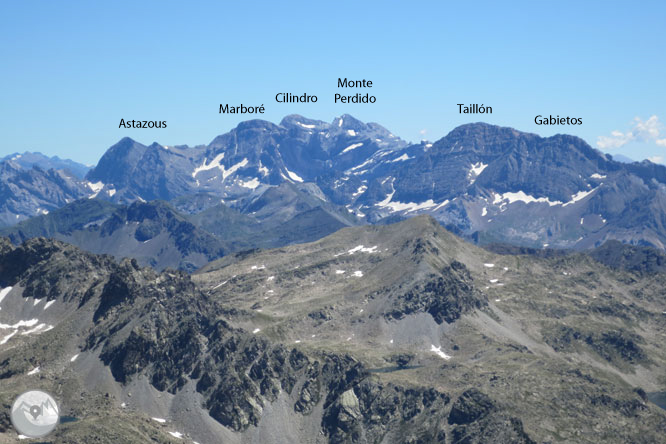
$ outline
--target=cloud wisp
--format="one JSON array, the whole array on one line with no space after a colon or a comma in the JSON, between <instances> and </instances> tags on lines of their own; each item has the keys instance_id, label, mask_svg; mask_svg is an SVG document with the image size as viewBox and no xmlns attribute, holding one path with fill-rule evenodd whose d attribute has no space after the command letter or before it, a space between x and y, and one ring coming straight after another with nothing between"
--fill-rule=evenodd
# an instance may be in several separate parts
<instances>
[{"instance_id":1,"label":"cloud wisp","mask_svg":"<svg viewBox=\"0 0 666 444\"><path fill-rule=\"evenodd\" d=\"M663 125L655 114L654 115L644 121L638 117L634 117L632 128L627 132L623 132L616 130L611 132L611 136L599 136L597 139L597 147L601 149L613 149L621 147L632 141L647 143L655 143L656 145L666 147L666 137L659 137L662 135Z\"/></svg>"}]
</instances>

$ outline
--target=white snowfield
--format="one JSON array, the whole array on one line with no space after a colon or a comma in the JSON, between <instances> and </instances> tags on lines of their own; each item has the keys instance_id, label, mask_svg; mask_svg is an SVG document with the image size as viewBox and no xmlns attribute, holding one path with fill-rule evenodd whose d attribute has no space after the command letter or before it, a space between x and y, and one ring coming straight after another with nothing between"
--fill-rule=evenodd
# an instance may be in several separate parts
<instances>
[{"instance_id":1,"label":"white snowfield","mask_svg":"<svg viewBox=\"0 0 666 444\"><path fill-rule=\"evenodd\" d=\"M362 146L363 146L363 143L356 143L349 146L342 150L340 154L342 154L353 150Z\"/></svg>"},{"instance_id":2,"label":"white snowfield","mask_svg":"<svg viewBox=\"0 0 666 444\"><path fill-rule=\"evenodd\" d=\"M36 374L40 372L40 366L36 367L27 373L27 375L32 375Z\"/></svg>"},{"instance_id":3,"label":"white snowfield","mask_svg":"<svg viewBox=\"0 0 666 444\"><path fill-rule=\"evenodd\" d=\"M395 188L393 191L387 195L385 199L375 204L375 206L388 208L392 212L403 211L407 213L432 208L433 211L445 206L449 203L448 199L438 204L431 199L425 201L420 203L412 202L405 203L397 201L393 202L392 200L395 193Z\"/></svg>"},{"instance_id":4,"label":"white snowfield","mask_svg":"<svg viewBox=\"0 0 666 444\"><path fill-rule=\"evenodd\" d=\"M356 197L362 194L366 191L368 187L365 185L361 185L357 190L356 192L352 194L352 197Z\"/></svg>"},{"instance_id":5,"label":"white snowfield","mask_svg":"<svg viewBox=\"0 0 666 444\"><path fill-rule=\"evenodd\" d=\"M4 338L0 340L0 345L3 345L7 343L12 337L18 333L18 330L14 330L13 332L3 337Z\"/></svg>"},{"instance_id":6,"label":"white snowfield","mask_svg":"<svg viewBox=\"0 0 666 444\"><path fill-rule=\"evenodd\" d=\"M220 163L224 157L224 152L216 156L209 164L205 158L203 163L200 167L196 167L192 173L192 177L195 178L200 172L218 168L221 172L224 180L229 176L234 173L239 169L243 167L248 164L248 159L244 158L243 160L236 164L232 166L227 170L225 166Z\"/></svg>"},{"instance_id":7,"label":"white snowfield","mask_svg":"<svg viewBox=\"0 0 666 444\"><path fill-rule=\"evenodd\" d=\"M484 263L484 265L483 263L484 267L489 268L493 268L494 266L494 264L492 263Z\"/></svg>"},{"instance_id":8,"label":"white snowfield","mask_svg":"<svg viewBox=\"0 0 666 444\"><path fill-rule=\"evenodd\" d=\"M368 247L364 247L364 245L359 245L349 250L348 251L348 255L352 255L357 252L370 253L377 253L376 248L377 250L378 246Z\"/></svg>"},{"instance_id":9,"label":"white snowfield","mask_svg":"<svg viewBox=\"0 0 666 444\"><path fill-rule=\"evenodd\" d=\"M508 192L501 194L495 192L493 203L494 205L503 204L507 201L509 205L516 202L522 202L527 204L532 203L546 203L550 206L555 206L560 205L563 207L573 204L582 200L597 190L602 184L588 191L581 191L571 196L571 200L567 202L553 201L546 197L535 198L534 196L529 195L522 191L512 192Z\"/></svg>"},{"instance_id":10,"label":"white snowfield","mask_svg":"<svg viewBox=\"0 0 666 444\"><path fill-rule=\"evenodd\" d=\"M420 203L410 202L405 203L397 201L395 202L390 202L393 196L393 192L388 198L381 202L375 205L389 208L393 212L403 211L407 213L422 210L433 208L435 210L447 205L450 200L446 200L439 204L430 199Z\"/></svg>"},{"instance_id":11,"label":"white snowfield","mask_svg":"<svg viewBox=\"0 0 666 444\"><path fill-rule=\"evenodd\" d=\"M352 275L355 277L363 277L363 272L359 270L355 271Z\"/></svg>"},{"instance_id":12,"label":"white snowfield","mask_svg":"<svg viewBox=\"0 0 666 444\"><path fill-rule=\"evenodd\" d=\"M32 327L38 324L39 320L37 319L33 319L29 320L22 320L12 325L11 325L0 323L0 329L17 329L21 327Z\"/></svg>"},{"instance_id":13,"label":"white snowfield","mask_svg":"<svg viewBox=\"0 0 666 444\"><path fill-rule=\"evenodd\" d=\"M374 158L371 158L358 165L349 169L348 172L353 172L362 168L374 162ZM363 173L368 170L364 170L364 171L358 173L354 173L355 175L359 175ZM349 178L345 177L341 179L347 181L348 179Z\"/></svg>"},{"instance_id":14,"label":"white snowfield","mask_svg":"<svg viewBox=\"0 0 666 444\"><path fill-rule=\"evenodd\" d=\"M412 158L407 155L409 154L404 153L404 154L390 161L392 163L396 162L405 161L412 159Z\"/></svg>"},{"instance_id":15,"label":"white snowfield","mask_svg":"<svg viewBox=\"0 0 666 444\"><path fill-rule=\"evenodd\" d=\"M100 181L95 183L89 182L85 183L93 192L93 193L89 198L91 199L96 197L103 188L105 184Z\"/></svg>"},{"instance_id":16,"label":"white snowfield","mask_svg":"<svg viewBox=\"0 0 666 444\"><path fill-rule=\"evenodd\" d=\"M313 124L305 124L297 121L296 124L297 124L302 127L309 129L311 129L315 128L315 125Z\"/></svg>"},{"instance_id":17,"label":"white snowfield","mask_svg":"<svg viewBox=\"0 0 666 444\"><path fill-rule=\"evenodd\" d=\"M451 359L451 356L448 355L441 350L442 347L434 347L436 346L431 344L431 348L430 351L436 354L440 357L445 360L447 360Z\"/></svg>"},{"instance_id":18,"label":"white snowfield","mask_svg":"<svg viewBox=\"0 0 666 444\"><path fill-rule=\"evenodd\" d=\"M22 335L26 335L36 333L45 328L46 327L46 323L42 323L31 329L21 333Z\"/></svg>"},{"instance_id":19,"label":"white snowfield","mask_svg":"<svg viewBox=\"0 0 666 444\"><path fill-rule=\"evenodd\" d=\"M258 178L255 177L250 180L246 181L240 180L238 184L242 187L251 189L255 189L261 184Z\"/></svg>"},{"instance_id":20,"label":"white snowfield","mask_svg":"<svg viewBox=\"0 0 666 444\"><path fill-rule=\"evenodd\" d=\"M291 180L298 182L303 182L303 179L295 173L290 171L286 169L287 174Z\"/></svg>"},{"instance_id":21,"label":"white snowfield","mask_svg":"<svg viewBox=\"0 0 666 444\"><path fill-rule=\"evenodd\" d=\"M488 165L489 164L485 164L482 162L478 162L474 164L473 163L468 173L468 177L470 180L470 184L473 184L476 180L477 177L485 170Z\"/></svg>"},{"instance_id":22,"label":"white snowfield","mask_svg":"<svg viewBox=\"0 0 666 444\"><path fill-rule=\"evenodd\" d=\"M212 288L215 289L216 289L227 283L229 281L223 281L223 282L219 284Z\"/></svg>"},{"instance_id":23,"label":"white snowfield","mask_svg":"<svg viewBox=\"0 0 666 444\"><path fill-rule=\"evenodd\" d=\"M2 301L6 296L12 289L13 287L10 286L0 290L0 304Z\"/></svg>"},{"instance_id":24,"label":"white snowfield","mask_svg":"<svg viewBox=\"0 0 666 444\"><path fill-rule=\"evenodd\" d=\"M166 419L154 417L150 419L160 423L166 423Z\"/></svg>"},{"instance_id":25,"label":"white snowfield","mask_svg":"<svg viewBox=\"0 0 666 444\"><path fill-rule=\"evenodd\" d=\"M45 310L55 303L55 300L51 300L47 302L43 308L43 310Z\"/></svg>"}]
</instances>

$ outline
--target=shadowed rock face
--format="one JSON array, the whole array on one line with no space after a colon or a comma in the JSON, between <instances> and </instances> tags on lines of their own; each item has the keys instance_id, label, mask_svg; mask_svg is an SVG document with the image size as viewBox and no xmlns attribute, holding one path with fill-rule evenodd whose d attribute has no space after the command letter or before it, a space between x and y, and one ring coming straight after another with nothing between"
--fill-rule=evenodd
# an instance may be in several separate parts
<instances>
[{"instance_id":1,"label":"shadowed rock face","mask_svg":"<svg viewBox=\"0 0 666 444\"><path fill-rule=\"evenodd\" d=\"M456 424L460 425L469 424L478 420L488 415L496 407L489 397L476 389L471 389L466 391L456 400L451 409L448 419L449 424Z\"/></svg>"},{"instance_id":2,"label":"shadowed rock face","mask_svg":"<svg viewBox=\"0 0 666 444\"><path fill-rule=\"evenodd\" d=\"M398 319L412 313L421 312L429 313L438 324L444 322L451 323L460 318L462 314L481 308L487 304L485 298L472 287L471 278L464 264L454 261L443 269L438 275L430 275L424 283L420 283L403 295L398 297L391 312L385 315L390 318Z\"/></svg>"},{"instance_id":3,"label":"shadowed rock face","mask_svg":"<svg viewBox=\"0 0 666 444\"><path fill-rule=\"evenodd\" d=\"M666 254L653 248L642 246L634 246L622 244L621 242L612 240L605 243L602 246L591 251L590 254L594 259L614 269L623 269L642 274L662 273L666 272Z\"/></svg>"},{"instance_id":4,"label":"shadowed rock face","mask_svg":"<svg viewBox=\"0 0 666 444\"><path fill-rule=\"evenodd\" d=\"M449 424L455 425L452 431L452 442L469 444L473 443L496 442L534 444L536 443L524 432L521 420L504 414L488 396L477 389L473 388L466 391L453 403L448 419Z\"/></svg>"}]
</instances>

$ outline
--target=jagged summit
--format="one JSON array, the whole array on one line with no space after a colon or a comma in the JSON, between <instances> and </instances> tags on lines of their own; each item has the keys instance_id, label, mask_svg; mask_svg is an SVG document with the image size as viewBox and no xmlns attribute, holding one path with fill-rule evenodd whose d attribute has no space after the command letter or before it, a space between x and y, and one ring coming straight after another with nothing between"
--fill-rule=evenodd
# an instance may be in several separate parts
<instances>
[{"instance_id":1,"label":"jagged summit","mask_svg":"<svg viewBox=\"0 0 666 444\"><path fill-rule=\"evenodd\" d=\"M329 124L323 121L308 118L304 116L297 114L292 114L284 117L280 122L280 126L287 127L297 127L303 129L328 128Z\"/></svg>"}]
</instances>

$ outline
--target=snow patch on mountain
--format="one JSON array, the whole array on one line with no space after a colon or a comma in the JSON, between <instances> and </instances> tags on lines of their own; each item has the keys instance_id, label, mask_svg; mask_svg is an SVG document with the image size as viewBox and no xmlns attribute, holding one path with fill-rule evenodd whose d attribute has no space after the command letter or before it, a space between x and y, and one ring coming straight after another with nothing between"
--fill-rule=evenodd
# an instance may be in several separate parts
<instances>
[{"instance_id":1,"label":"snow patch on mountain","mask_svg":"<svg viewBox=\"0 0 666 444\"><path fill-rule=\"evenodd\" d=\"M89 196L90 199L95 198L103 188L105 184L103 182L99 181L94 183L92 182L86 182L87 187L90 188L93 193L93 194Z\"/></svg>"},{"instance_id":2,"label":"snow patch on mountain","mask_svg":"<svg viewBox=\"0 0 666 444\"><path fill-rule=\"evenodd\" d=\"M487 168L488 164L484 164L483 162L478 162L476 163L471 165L470 169L468 173L468 179L470 180L470 184L473 184L478 176Z\"/></svg>"},{"instance_id":3,"label":"snow patch on mountain","mask_svg":"<svg viewBox=\"0 0 666 444\"><path fill-rule=\"evenodd\" d=\"M550 206L560 205L564 207L580 201L596 191L602 184L588 191L583 190L575 194L571 195L571 200L567 202L553 201L546 197L535 198L534 196L529 195L522 191L512 192L508 192L501 194L495 193L493 204L498 205L505 205L505 200L510 204L517 202L522 202L527 204L532 203L546 203Z\"/></svg>"},{"instance_id":4,"label":"snow patch on mountain","mask_svg":"<svg viewBox=\"0 0 666 444\"><path fill-rule=\"evenodd\" d=\"M357 190L356 192L352 194L352 197L356 197L362 194L366 191L368 187L365 185L361 185Z\"/></svg>"},{"instance_id":5,"label":"snow patch on mountain","mask_svg":"<svg viewBox=\"0 0 666 444\"><path fill-rule=\"evenodd\" d=\"M27 335L39 332L41 330L46 327L46 323L42 323L29 330L25 331L20 334L25 335Z\"/></svg>"},{"instance_id":6,"label":"snow patch on mountain","mask_svg":"<svg viewBox=\"0 0 666 444\"><path fill-rule=\"evenodd\" d=\"M220 170L222 174L222 179L223 181L228 177L233 174L238 170L248 164L248 159L246 158L236 164L232 166L227 170L225 166L220 163L224 157L224 153L219 153L209 164L205 158L203 164L199 167L195 168L192 173L192 177L195 178L200 172L214 169L216 168ZM197 185L199 184L197 180Z\"/></svg>"},{"instance_id":7,"label":"snow patch on mountain","mask_svg":"<svg viewBox=\"0 0 666 444\"><path fill-rule=\"evenodd\" d=\"M394 159L389 162L393 163L395 162L406 161L412 159L413 159L413 157L409 157L408 154L405 153L399 157Z\"/></svg>"},{"instance_id":8,"label":"snow patch on mountain","mask_svg":"<svg viewBox=\"0 0 666 444\"><path fill-rule=\"evenodd\" d=\"M14 287L10 286L0 290L0 304L2 301L6 296L12 289Z\"/></svg>"},{"instance_id":9,"label":"snow patch on mountain","mask_svg":"<svg viewBox=\"0 0 666 444\"><path fill-rule=\"evenodd\" d=\"M36 325L39 321L38 319L33 319L29 320L22 320L12 325L11 325L0 323L0 329L17 329L21 327L32 327Z\"/></svg>"},{"instance_id":10,"label":"snow patch on mountain","mask_svg":"<svg viewBox=\"0 0 666 444\"><path fill-rule=\"evenodd\" d=\"M448 355L441 350L442 347L437 347L436 348L434 344L431 344L431 348L430 351L434 353L444 360L448 360L452 357Z\"/></svg>"},{"instance_id":11,"label":"snow patch on mountain","mask_svg":"<svg viewBox=\"0 0 666 444\"><path fill-rule=\"evenodd\" d=\"M348 255L352 255L357 252L370 253L377 253L376 248L377 250L378 246L368 247L364 247L364 245L359 245L349 250L348 251Z\"/></svg>"},{"instance_id":12,"label":"snow patch on mountain","mask_svg":"<svg viewBox=\"0 0 666 444\"><path fill-rule=\"evenodd\" d=\"M431 209L436 210L446 205L450 202L446 200L439 204L430 199L420 203L410 202L405 203L397 201L395 202L391 202L394 193L391 193L385 200L377 204L377 206L388 208L393 212L403 212L408 213L422 210Z\"/></svg>"},{"instance_id":13,"label":"snow patch on mountain","mask_svg":"<svg viewBox=\"0 0 666 444\"><path fill-rule=\"evenodd\" d=\"M598 189L600 187L595 187L594 189L586 191L581 191L571 196L571 201L567 202L562 205L564 207L575 203L584 199Z\"/></svg>"},{"instance_id":14,"label":"snow patch on mountain","mask_svg":"<svg viewBox=\"0 0 666 444\"><path fill-rule=\"evenodd\" d=\"M341 154L351 151L364 145L362 144L364 143L356 143L349 146L342 150Z\"/></svg>"},{"instance_id":15,"label":"snow patch on mountain","mask_svg":"<svg viewBox=\"0 0 666 444\"><path fill-rule=\"evenodd\" d=\"M224 153L220 153L210 162L212 163L207 164L207 159L205 159L200 167L196 167L192 173L193 178L202 171L206 171L215 168L220 168L221 166L220 162L224 159Z\"/></svg>"},{"instance_id":16,"label":"snow patch on mountain","mask_svg":"<svg viewBox=\"0 0 666 444\"><path fill-rule=\"evenodd\" d=\"M256 189L260 184L260 182L258 178L252 178L251 180L247 181L240 180L238 184L242 187L253 189Z\"/></svg>"},{"instance_id":17,"label":"snow patch on mountain","mask_svg":"<svg viewBox=\"0 0 666 444\"><path fill-rule=\"evenodd\" d=\"M420 203L411 202L405 203L397 201L393 202L392 200L395 193L392 182L391 186L393 191L387 195L385 199L375 204L375 206L387 208L392 212L396 212L401 211L407 213L428 209L436 210L448 204L449 200L448 199L438 204L432 198ZM388 177L383 183L392 178Z\"/></svg>"},{"instance_id":18,"label":"snow patch on mountain","mask_svg":"<svg viewBox=\"0 0 666 444\"><path fill-rule=\"evenodd\" d=\"M351 168L351 169L347 171L355 171L362 168L366 166L374 161L374 159L370 158L361 164ZM353 173L356 175L360 174L362 173Z\"/></svg>"},{"instance_id":19,"label":"snow patch on mountain","mask_svg":"<svg viewBox=\"0 0 666 444\"><path fill-rule=\"evenodd\" d=\"M5 336L4 336L2 340L0 340L0 345L3 345L7 343L12 337L18 333L18 330L14 330L13 332Z\"/></svg>"},{"instance_id":20,"label":"snow patch on mountain","mask_svg":"<svg viewBox=\"0 0 666 444\"><path fill-rule=\"evenodd\" d=\"M522 191L515 192L508 192L501 194L496 193L494 199L493 204L503 204L505 200L510 204L517 202L522 202L527 204L532 203L546 203L550 206L560 205L564 203L560 201L552 201L545 197L536 198L533 196L529 195Z\"/></svg>"},{"instance_id":21,"label":"snow patch on mountain","mask_svg":"<svg viewBox=\"0 0 666 444\"><path fill-rule=\"evenodd\" d=\"M290 171L287 169L286 168L286 172L290 179L297 182L303 182L303 179L295 173Z\"/></svg>"}]
</instances>

